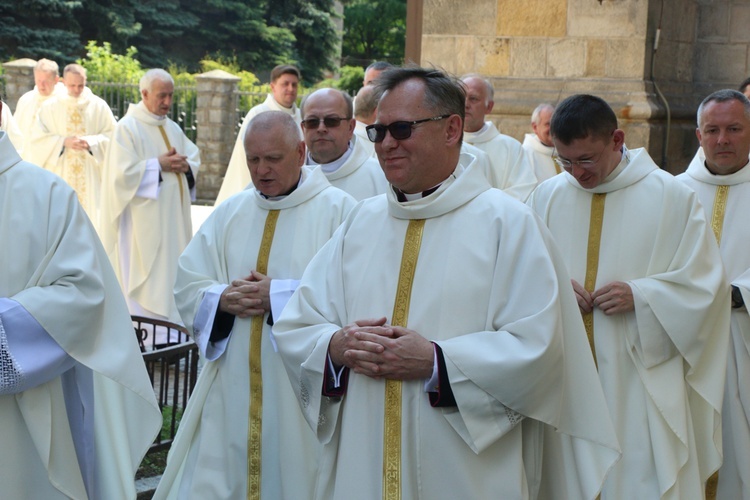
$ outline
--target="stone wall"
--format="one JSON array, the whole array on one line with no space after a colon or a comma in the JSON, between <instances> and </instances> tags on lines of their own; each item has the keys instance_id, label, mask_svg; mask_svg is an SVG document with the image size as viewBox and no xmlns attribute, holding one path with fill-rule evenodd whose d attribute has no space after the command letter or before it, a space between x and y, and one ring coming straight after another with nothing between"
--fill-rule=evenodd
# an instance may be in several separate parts
<instances>
[{"instance_id":1,"label":"stone wall","mask_svg":"<svg viewBox=\"0 0 750 500\"><path fill-rule=\"evenodd\" d=\"M715 89L737 86L750 72L750 3L736 0L555 0L467 0L458 4L448 0L424 0L421 64L441 67L458 75L475 72L488 76L496 88L496 105L490 118L506 133L519 139L530 130L530 114L539 102L556 103L568 95L582 92L600 95L614 106L630 147L646 146L654 158L672 172L682 171L698 146L695 137L695 111L700 100ZM666 138L668 115L670 119L668 149L665 161L661 152ZM658 48L654 54L654 40L660 23L662 28ZM655 83L666 98L667 105L660 99Z\"/></svg>"}]
</instances>

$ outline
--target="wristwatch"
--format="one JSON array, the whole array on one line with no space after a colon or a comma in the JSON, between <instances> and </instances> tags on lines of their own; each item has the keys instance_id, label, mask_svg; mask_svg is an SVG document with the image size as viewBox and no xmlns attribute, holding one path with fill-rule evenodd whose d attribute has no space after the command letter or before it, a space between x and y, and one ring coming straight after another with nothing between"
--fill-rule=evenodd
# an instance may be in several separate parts
<instances>
[{"instance_id":1,"label":"wristwatch","mask_svg":"<svg viewBox=\"0 0 750 500\"><path fill-rule=\"evenodd\" d=\"M732 290L731 297L732 305L732 309L736 309L740 308L744 306L744 300L741 292L739 288L733 285L731 286Z\"/></svg>"}]
</instances>

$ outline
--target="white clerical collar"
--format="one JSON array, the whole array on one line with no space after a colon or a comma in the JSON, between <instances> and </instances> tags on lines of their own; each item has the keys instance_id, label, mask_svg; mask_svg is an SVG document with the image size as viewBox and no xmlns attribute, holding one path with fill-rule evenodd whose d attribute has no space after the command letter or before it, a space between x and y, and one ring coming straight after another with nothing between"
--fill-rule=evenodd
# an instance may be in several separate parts
<instances>
[{"instance_id":1,"label":"white clerical collar","mask_svg":"<svg viewBox=\"0 0 750 500\"><path fill-rule=\"evenodd\" d=\"M145 105L145 103L143 103L143 110L146 114L154 119L161 121L162 120L166 120L168 116L164 115L158 115L151 112L148 109Z\"/></svg>"},{"instance_id":2,"label":"white clerical collar","mask_svg":"<svg viewBox=\"0 0 750 500\"><path fill-rule=\"evenodd\" d=\"M270 197L264 194L259 190L255 189L261 197L269 201L279 201L284 199L293 193L300 188L306 179L306 176L300 172L300 178L298 182L293 189L286 193L281 195Z\"/></svg>"},{"instance_id":3,"label":"white clerical collar","mask_svg":"<svg viewBox=\"0 0 750 500\"><path fill-rule=\"evenodd\" d=\"M491 126L490 122L485 121L482 127L478 130L473 132L469 132L465 131L464 134L467 139L466 138L467 142L469 138L473 139L480 136L488 131L490 126Z\"/></svg>"},{"instance_id":4,"label":"white clerical collar","mask_svg":"<svg viewBox=\"0 0 750 500\"><path fill-rule=\"evenodd\" d=\"M319 164L322 171L327 174L333 173L343 166L345 162L349 159L353 152L353 147L351 141L348 144L347 149L342 156L332 162L327 163L323 164ZM309 150L308 150L307 154L306 165L318 165L318 163L313 159Z\"/></svg>"},{"instance_id":5,"label":"white clerical collar","mask_svg":"<svg viewBox=\"0 0 750 500\"><path fill-rule=\"evenodd\" d=\"M730 174L717 174L712 171L705 160L704 159L703 165L706 171L710 176L715 177L724 177L732 175L743 170L748 167L749 164L750 166L750 161L747 163L741 168L737 170L737 171Z\"/></svg>"},{"instance_id":6,"label":"white clerical collar","mask_svg":"<svg viewBox=\"0 0 750 500\"><path fill-rule=\"evenodd\" d=\"M606 177L603 183L609 182L616 178L625 168L629 164L630 160L630 156L629 151L623 143L622 150L622 155L621 160L617 167Z\"/></svg>"}]
</instances>

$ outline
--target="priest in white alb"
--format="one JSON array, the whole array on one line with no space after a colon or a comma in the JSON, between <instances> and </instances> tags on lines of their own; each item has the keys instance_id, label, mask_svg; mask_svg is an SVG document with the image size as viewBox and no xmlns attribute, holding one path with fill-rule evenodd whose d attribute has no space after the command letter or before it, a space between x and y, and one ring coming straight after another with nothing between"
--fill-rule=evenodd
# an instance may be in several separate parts
<instances>
[{"instance_id":1,"label":"priest in white alb","mask_svg":"<svg viewBox=\"0 0 750 500\"><path fill-rule=\"evenodd\" d=\"M20 156L23 146L23 137L19 126L6 102L0 100L0 131L3 131L7 133L11 142Z\"/></svg>"},{"instance_id":2,"label":"priest in white alb","mask_svg":"<svg viewBox=\"0 0 750 500\"><path fill-rule=\"evenodd\" d=\"M251 108L243 120L238 133L230 160L219 192L215 204L217 206L226 199L244 189L250 185L251 179L245 161L244 138L247 125L251 119L261 113L273 110L283 112L292 116L298 125L301 120L300 111L296 104L301 75L299 69L292 65L277 65L270 73L270 85L271 91L264 102Z\"/></svg>"},{"instance_id":3,"label":"priest in white alb","mask_svg":"<svg viewBox=\"0 0 750 500\"><path fill-rule=\"evenodd\" d=\"M354 199L330 185L320 169L301 168L306 152L297 123L285 113L272 111L251 119L246 134L247 163L255 185L219 205L180 257L175 293L183 319L192 333L206 361L183 418L156 495L157 499L211 498L288 499L308 499L316 481L320 446L300 412L271 333L271 328L310 260L333 233L355 203Z\"/></svg>"},{"instance_id":4,"label":"priest in white alb","mask_svg":"<svg viewBox=\"0 0 750 500\"><path fill-rule=\"evenodd\" d=\"M721 413L729 334L729 290L716 243L695 192L657 167L644 149L627 149L614 112L600 97L574 94L557 106L550 126L560 166L567 172L538 185L528 202L549 227L564 258L589 337L591 348L623 453L604 484L601 499L703 499L705 482L721 463Z\"/></svg>"},{"instance_id":5,"label":"priest in white alb","mask_svg":"<svg viewBox=\"0 0 750 500\"><path fill-rule=\"evenodd\" d=\"M677 177L697 192L720 248L721 256L731 287L731 333L722 419L724 462L719 470L717 498L723 500L750 498L750 369L750 318L747 305L750 301L750 227L745 218L750 211L750 165L747 158L750 153L750 101L740 92L733 90L720 90L706 97L698 109L698 127L696 131L704 156L693 160L686 172Z\"/></svg>"},{"instance_id":6,"label":"priest in white alb","mask_svg":"<svg viewBox=\"0 0 750 500\"><path fill-rule=\"evenodd\" d=\"M98 222L102 164L111 134L117 122L108 104L102 99L94 95L86 85L86 69L77 64L68 64L63 71L63 83L68 92L66 96L59 95L48 100L41 106L38 119L32 128L28 156L30 161L47 169L63 178L76 192L80 202L96 226Z\"/></svg>"},{"instance_id":7,"label":"priest in white alb","mask_svg":"<svg viewBox=\"0 0 750 500\"><path fill-rule=\"evenodd\" d=\"M483 162L485 175L491 186L502 190L511 196L521 201L525 201L537 183L532 167L520 142L509 136L500 133L496 126L490 121L485 121L486 115L490 113L494 106L494 89L488 80L478 75L466 75L461 79L466 89L466 119L464 125L464 141L486 153L488 162Z\"/></svg>"},{"instance_id":8,"label":"priest in white alb","mask_svg":"<svg viewBox=\"0 0 750 500\"><path fill-rule=\"evenodd\" d=\"M531 117L531 122L533 133L526 133L522 145L532 166L536 177L539 183L560 173L561 169L553 159L554 149L550 133L550 124L552 116L554 112L554 108L551 104L542 103L535 108Z\"/></svg>"},{"instance_id":9,"label":"priest in white alb","mask_svg":"<svg viewBox=\"0 0 750 500\"><path fill-rule=\"evenodd\" d=\"M53 174L21 160L4 132L0 132L0 238L3 248L0 254L0 441L0 497L10 499L136 499L133 475L161 426L162 421L122 294L94 229L69 186Z\"/></svg>"},{"instance_id":10,"label":"priest in white alb","mask_svg":"<svg viewBox=\"0 0 750 500\"><path fill-rule=\"evenodd\" d=\"M118 276L132 314L175 322L180 322L172 291L177 269L177 260L192 236L191 202L200 161L198 148L185 135L177 123L167 117L171 107L174 88L173 78L163 69L151 69L140 80L142 100L137 104L131 104L126 114L116 126L107 152L103 174L100 232L104 245Z\"/></svg>"},{"instance_id":11,"label":"priest in white alb","mask_svg":"<svg viewBox=\"0 0 750 500\"><path fill-rule=\"evenodd\" d=\"M30 140L32 129L37 119L42 104L54 95L66 95L66 89L59 81L59 65L55 62L44 58L37 61L33 71L35 87L21 96L16 104L14 116L20 130L24 145L19 149L22 153L24 159L29 160L28 154L29 150L28 144Z\"/></svg>"},{"instance_id":12,"label":"priest in white alb","mask_svg":"<svg viewBox=\"0 0 750 500\"><path fill-rule=\"evenodd\" d=\"M620 454L592 361L585 353L585 334L563 266L547 231L530 209L490 186L469 155L460 154L465 95L460 83L435 70L409 67L381 73L378 84L384 92L378 106L377 120L368 130L390 186L386 194L361 201L311 263L273 330L275 338L304 416L324 446L316 487L305 498L326 499L510 498L595 499L605 475Z\"/></svg>"},{"instance_id":13,"label":"priest in white alb","mask_svg":"<svg viewBox=\"0 0 750 500\"><path fill-rule=\"evenodd\" d=\"M373 158L370 149L372 143L368 138L362 139L354 134L356 121L353 117L353 103L351 97L338 89L324 88L307 95L302 105L302 126L307 150L306 165L318 165L332 185L346 192L358 200L378 195L386 192L388 183L376 158Z\"/></svg>"}]
</instances>

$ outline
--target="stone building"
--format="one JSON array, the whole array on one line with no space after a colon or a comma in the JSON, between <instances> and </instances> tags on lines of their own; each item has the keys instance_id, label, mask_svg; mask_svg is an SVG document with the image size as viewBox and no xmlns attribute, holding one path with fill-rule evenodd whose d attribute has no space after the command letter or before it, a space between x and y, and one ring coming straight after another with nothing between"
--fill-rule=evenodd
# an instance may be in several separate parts
<instances>
[{"instance_id":1,"label":"stone building","mask_svg":"<svg viewBox=\"0 0 750 500\"><path fill-rule=\"evenodd\" d=\"M647 147L653 158L674 173L683 171L698 146L695 136L695 113L702 98L719 88L735 88L750 72L750 3L745 0L462 0L409 0L407 26L407 57L423 65L435 65L458 75L471 72L481 73L490 78L496 90L495 105L491 118L503 132L520 139L529 130L530 113L539 102L556 103L573 93L593 93L607 100L616 111L630 147ZM653 45L660 27L659 43L656 52ZM663 150L668 131L668 151Z\"/></svg>"}]
</instances>

